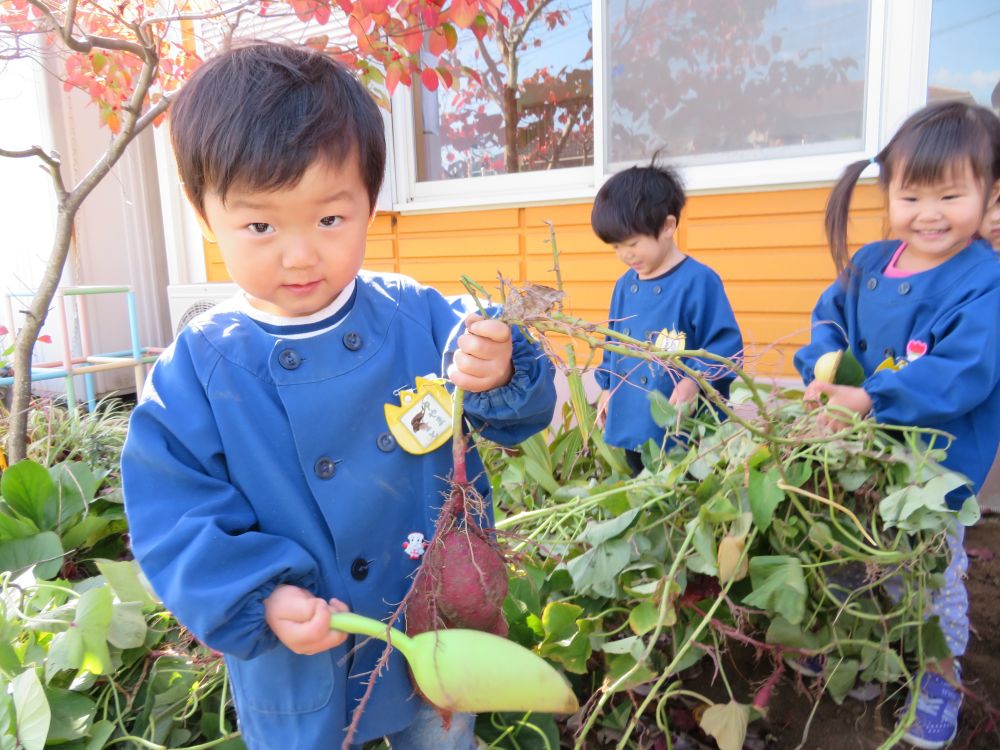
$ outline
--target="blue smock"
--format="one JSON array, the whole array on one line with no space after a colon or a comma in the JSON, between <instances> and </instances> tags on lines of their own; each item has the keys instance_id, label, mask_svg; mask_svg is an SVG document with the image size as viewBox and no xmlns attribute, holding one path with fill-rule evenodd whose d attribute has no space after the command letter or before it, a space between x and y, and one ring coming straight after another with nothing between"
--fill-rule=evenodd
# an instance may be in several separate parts
<instances>
[{"instance_id":1,"label":"blue smock","mask_svg":"<svg viewBox=\"0 0 1000 750\"><path fill-rule=\"evenodd\" d=\"M814 363L826 352L850 348L863 367L866 378L862 386L872 399L874 418L880 423L940 429L956 437L943 464L969 478L975 492L980 488L992 464L1000 438L1000 347L996 338L1000 319L1000 263L997 255L984 240L977 240L936 268L901 278L886 277L883 272L900 244L897 240L867 244L852 257L852 272L845 274L822 294L812 314L812 341L795 354L795 365L807 385L814 379ZM950 506L958 509L967 492L949 495ZM889 357L898 369L875 369Z\"/></svg>"},{"instance_id":2,"label":"blue smock","mask_svg":"<svg viewBox=\"0 0 1000 750\"><path fill-rule=\"evenodd\" d=\"M652 279L642 280L633 268L618 279L613 292L609 315L611 329L641 341L654 341L662 330L684 334L685 350L703 349L720 356L730 358L741 356L743 347L742 337L721 279L712 269L689 256L665 273ZM670 370L661 363L647 361L605 350L601 367L594 374L600 389L612 391L607 410L605 438L610 444L634 451L651 439L661 444L666 432L652 420L649 392L656 390L669 398L681 373ZM723 396L727 396L734 375L716 362L688 358L683 361L691 367L700 370Z\"/></svg>"},{"instance_id":3,"label":"blue smock","mask_svg":"<svg viewBox=\"0 0 1000 750\"><path fill-rule=\"evenodd\" d=\"M388 432L382 404L400 402L394 391L413 387L415 377L440 372L443 354L453 348L466 314L476 309L468 298L450 300L402 275L360 273L353 307L337 329L308 338L284 339L267 333L233 305L208 312L183 331L157 362L132 417L122 460L125 499L134 555L165 605L202 641L225 655L244 739L250 748L337 748L384 644L371 641L352 653L354 637L338 648L312 656L296 655L279 642L265 622L263 602L280 583L302 587L325 599L336 597L360 614L384 620L403 599L419 562L404 549L410 533L431 537L452 469L451 442L424 456L405 453ZM516 444L549 424L555 401L551 364L514 329L513 378L506 386L465 397L466 415L485 437L506 445ZM403 659L394 651L387 669L379 676L354 741L360 742L406 728L418 707ZM468 473L483 496L489 498L489 484L474 450L468 456Z\"/></svg>"}]
</instances>

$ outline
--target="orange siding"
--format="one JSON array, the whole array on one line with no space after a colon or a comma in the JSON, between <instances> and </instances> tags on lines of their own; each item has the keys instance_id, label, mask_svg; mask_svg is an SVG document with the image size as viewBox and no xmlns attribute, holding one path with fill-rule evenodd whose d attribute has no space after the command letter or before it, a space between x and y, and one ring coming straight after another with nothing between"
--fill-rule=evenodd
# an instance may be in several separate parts
<instances>
[{"instance_id":1,"label":"orange siding","mask_svg":"<svg viewBox=\"0 0 1000 750\"><path fill-rule=\"evenodd\" d=\"M715 269L722 276L745 338L752 369L762 375L793 375L792 358L795 349L808 340L810 313L817 297L835 276L823 235L822 215L829 189L814 188L749 193L691 196L678 231L678 244L684 251ZM509 279L555 285L547 220L555 226L568 311L594 322L606 319L613 283L625 270L612 251L593 235L589 225L590 203L581 204L411 215L379 214L369 233L365 267L372 270L401 272L450 294L463 291L458 277L467 273L492 292L499 272ZM884 237L883 202L877 187L868 184L855 191L850 240L855 247ZM205 245L208 281L229 280L215 246Z\"/></svg>"}]
</instances>

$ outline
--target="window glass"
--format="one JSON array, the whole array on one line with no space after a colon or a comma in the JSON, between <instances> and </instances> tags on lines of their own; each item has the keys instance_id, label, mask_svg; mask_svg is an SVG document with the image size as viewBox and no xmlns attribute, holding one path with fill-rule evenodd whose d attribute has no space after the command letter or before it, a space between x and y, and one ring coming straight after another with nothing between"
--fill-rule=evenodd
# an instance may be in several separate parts
<instances>
[{"instance_id":1,"label":"window glass","mask_svg":"<svg viewBox=\"0 0 1000 750\"><path fill-rule=\"evenodd\" d=\"M928 101L947 99L962 99L991 107L1000 114L1000 18L1000 4L995 0L934 0L932 7L932 25L928 71Z\"/></svg>"},{"instance_id":2,"label":"window glass","mask_svg":"<svg viewBox=\"0 0 1000 750\"><path fill-rule=\"evenodd\" d=\"M609 164L647 160L656 150L682 164L706 164L854 150L862 148L870 3L866 0L716 0L710 3L693 0L607 0L607 144Z\"/></svg>"},{"instance_id":3,"label":"window glass","mask_svg":"<svg viewBox=\"0 0 1000 750\"><path fill-rule=\"evenodd\" d=\"M460 77L451 89L441 85L434 91L414 84L414 115L418 181L435 181L593 165L593 126L591 8L590 0L536 0L524 3L526 15L508 26L490 30L481 40L471 31L461 31L453 54L455 61L471 70L475 78Z\"/></svg>"}]
</instances>

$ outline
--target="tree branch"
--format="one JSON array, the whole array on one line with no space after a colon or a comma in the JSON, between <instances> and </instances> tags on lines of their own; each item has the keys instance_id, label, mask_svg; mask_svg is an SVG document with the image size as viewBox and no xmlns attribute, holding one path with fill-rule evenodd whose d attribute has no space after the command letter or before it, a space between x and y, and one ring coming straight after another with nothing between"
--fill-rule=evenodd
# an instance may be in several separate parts
<instances>
[{"instance_id":1,"label":"tree branch","mask_svg":"<svg viewBox=\"0 0 1000 750\"><path fill-rule=\"evenodd\" d=\"M571 114L567 111L567 121L558 138L548 162L547 169L553 168L559 160L563 149L573 129L580 120L580 112L578 111Z\"/></svg>"},{"instance_id":2,"label":"tree branch","mask_svg":"<svg viewBox=\"0 0 1000 750\"><path fill-rule=\"evenodd\" d=\"M172 97L164 95L156 104L151 106L136 122L135 131L138 134L147 127L169 107Z\"/></svg>"},{"instance_id":3,"label":"tree branch","mask_svg":"<svg viewBox=\"0 0 1000 750\"><path fill-rule=\"evenodd\" d=\"M65 38L72 36L73 27L75 23L75 19L77 6L77 0L71 0L68 4L64 21L62 34L64 39Z\"/></svg>"},{"instance_id":4,"label":"tree branch","mask_svg":"<svg viewBox=\"0 0 1000 750\"><path fill-rule=\"evenodd\" d=\"M141 116L143 102L148 94L156 74L159 61L158 53L151 48L145 48L142 55L143 66L129 102L123 109L126 114L124 118L121 131L112 141L107 150L91 169L74 187L67 200L77 208L118 160L128 145L150 122L168 106L169 101L165 98L149 109L145 116ZM152 116L147 116L153 112L157 113Z\"/></svg>"},{"instance_id":5,"label":"tree branch","mask_svg":"<svg viewBox=\"0 0 1000 750\"><path fill-rule=\"evenodd\" d=\"M16 158L37 157L43 162L53 181L57 199L61 203L67 195L61 173L61 160L56 152L46 153L40 146L33 146L29 149L14 151L0 148L0 157Z\"/></svg>"},{"instance_id":6,"label":"tree branch","mask_svg":"<svg viewBox=\"0 0 1000 750\"><path fill-rule=\"evenodd\" d=\"M494 79L495 84L495 88L487 87L487 90L497 102L502 103L502 96L500 92L504 85L505 77L501 72L497 64L489 53L488 49L480 38L476 37L477 44L480 52L488 68Z\"/></svg>"},{"instance_id":7,"label":"tree branch","mask_svg":"<svg viewBox=\"0 0 1000 750\"><path fill-rule=\"evenodd\" d=\"M91 34L84 34L82 38L74 37L70 29L65 28L46 5L40 0L28 0L29 4L38 9L70 50L86 54L95 48L128 52L138 57L143 57L143 46L132 42Z\"/></svg>"},{"instance_id":8,"label":"tree branch","mask_svg":"<svg viewBox=\"0 0 1000 750\"><path fill-rule=\"evenodd\" d=\"M46 162L47 164L52 165L56 163L54 159L39 146L32 146L31 148L23 150L15 151L0 148L0 157L14 158L37 157Z\"/></svg>"},{"instance_id":9,"label":"tree branch","mask_svg":"<svg viewBox=\"0 0 1000 750\"><path fill-rule=\"evenodd\" d=\"M245 1L231 8L225 9L220 8L214 11L207 11L202 13L198 13L155 16L147 19L141 22L140 26L144 28L151 25L159 23L165 23L204 20L210 20L241 12L247 7L256 4L257 0L243 0ZM268 18L278 17L279 14L270 15L269 13ZM279 15L292 15L290 13Z\"/></svg>"},{"instance_id":10,"label":"tree branch","mask_svg":"<svg viewBox=\"0 0 1000 750\"><path fill-rule=\"evenodd\" d=\"M523 19L517 26L517 30L510 41L511 46L515 49L520 45L527 33L530 26L544 8L551 4L552 0L541 0Z\"/></svg>"}]
</instances>

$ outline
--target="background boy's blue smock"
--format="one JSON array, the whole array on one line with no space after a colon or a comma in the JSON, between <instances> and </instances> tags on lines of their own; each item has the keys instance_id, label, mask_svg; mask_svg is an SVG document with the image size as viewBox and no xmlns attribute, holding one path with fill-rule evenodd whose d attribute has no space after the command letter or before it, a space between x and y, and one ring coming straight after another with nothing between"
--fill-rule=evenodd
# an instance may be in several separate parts
<instances>
[{"instance_id":1,"label":"background boy's blue smock","mask_svg":"<svg viewBox=\"0 0 1000 750\"><path fill-rule=\"evenodd\" d=\"M609 312L609 328L642 341L655 340L661 329L685 334L685 349L704 349L720 356L732 358L742 355L743 341L720 277L710 268L687 256L678 265L659 277L642 281L632 268L616 281ZM610 444L633 450L651 439L661 443L666 432L652 420L649 392L657 390L669 397L682 373L671 371L660 364L605 350L601 367L594 373L600 389L612 391L607 411L605 438ZM715 362L687 359L686 364L704 372L722 396L727 396L733 376Z\"/></svg>"},{"instance_id":2,"label":"background boy's blue smock","mask_svg":"<svg viewBox=\"0 0 1000 750\"><path fill-rule=\"evenodd\" d=\"M384 644L371 641L352 654L354 637L338 648L313 656L295 655L278 641L264 621L263 601L279 583L300 586L325 599L340 598L358 613L383 620L404 597L419 562L403 550L408 535L417 531L430 538L452 468L450 443L423 457L404 453L388 432L382 404L399 402L395 390L413 387L415 377L440 371L442 354L471 307L471 300L450 300L402 276L361 273L352 310L337 328L316 337L287 340L268 334L237 309L216 309L185 330L158 361L132 419L122 461L125 498L135 556L167 607L206 644L225 653L246 743L252 748L337 748ZM466 413L486 437L511 446L549 424L555 400L550 363L514 331L514 376L509 384L483 394L466 394ZM358 742L405 728L417 706L404 661L396 652L379 678L360 725ZM490 490L481 464L473 451L467 471L485 498Z\"/></svg>"},{"instance_id":3,"label":"background boy's blue smock","mask_svg":"<svg viewBox=\"0 0 1000 750\"><path fill-rule=\"evenodd\" d=\"M882 274L900 243L896 241L875 242L860 249L851 261L854 271L831 285L821 296L812 314L812 342L797 352L794 363L807 385L814 379L814 363L824 353L850 347L867 375L863 387L872 399L874 418L881 423L941 429L955 436L944 465L967 476L977 492L990 469L1000 437L1000 346L996 337L1000 323L1000 260L985 241L978 240L938 267L903 278L889 278ZM888 356L903 366L898 370L874 371ZM948 498L955 508L962 500L957 496Z\"/></svg>"}]
</instances>

